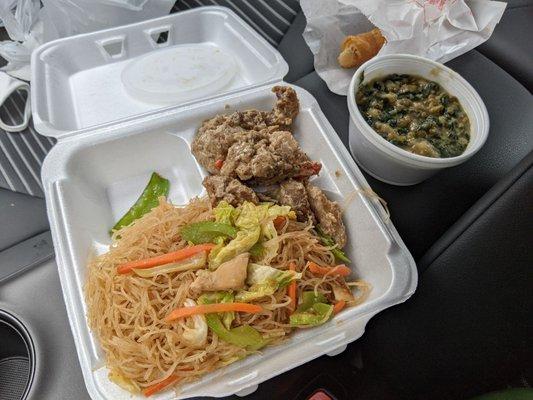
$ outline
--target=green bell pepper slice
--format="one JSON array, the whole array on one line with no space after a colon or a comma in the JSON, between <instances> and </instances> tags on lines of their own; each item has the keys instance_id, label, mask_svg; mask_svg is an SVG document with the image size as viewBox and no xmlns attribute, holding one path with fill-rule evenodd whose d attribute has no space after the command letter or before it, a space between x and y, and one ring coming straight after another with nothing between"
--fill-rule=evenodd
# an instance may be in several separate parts
<instances>
[{"instance_id":1,"label":"green bell pepper slice","mask_svg":"<svg viewBox=\"0 0 533 400\"><path fill-rule=\"evenodd\" d=\"M181 230L181 235L184 240L191 242L194 244L208 243L212 243L219 237L228 238L226 237L235 238L238 230L229 224L210 221L202 221L200 222L194 223L184 226Z\"/></svg>"},{"instance_id":2,"label":"green bell pepper slice","mask_svg":"<svg viewBox=\"0 0 533 400\"><path fill-rule=\"evenodd\" d=\"M318 226L317 225L316 230L322 244L329 247L337 245L336 244L332 237L324 233L322 229ZM343 262L347 263L351 263L351 261L341 249L337 248L332 248L331 251L335 257L337 259Z\"/></svg>"},{"instance_id":3,"label":"green bell pepper slice","mask_svg":"<svg viewBox=\"0 0 533 400\"><path fill-rule=\"evenodd\" d=\"M258 350L268 344L268 340L264 339L258 331L248 325L244 325L234 328L228 328L220 317L220 314L214 313L209 314L205 314L206 322L209 328L222 340L240 347L246 348L246 350L253 351ZM214 292L216 293L204 294L198 300L198 304L210 304L220 302L230 302L233 301L233 295L226 292ZM230 299L229 295L231 295L231 301L229 301ZM226 318L225 314L222 318Z\"/></svg>"},{"instance_id":4,"label":"green bell pepper slice","mask_svg":"<svg viewBox=\"0 0 533 400\"><path fill-rule=\"evenodd\" d=\"M224 341L246 349L252 351L260 349L268 343L257 330L247 325L243 325L235 328L229 329L225 327L218 314L205 314L206 320L208 326L220 339Z\"/></svg>"}]
</instances>

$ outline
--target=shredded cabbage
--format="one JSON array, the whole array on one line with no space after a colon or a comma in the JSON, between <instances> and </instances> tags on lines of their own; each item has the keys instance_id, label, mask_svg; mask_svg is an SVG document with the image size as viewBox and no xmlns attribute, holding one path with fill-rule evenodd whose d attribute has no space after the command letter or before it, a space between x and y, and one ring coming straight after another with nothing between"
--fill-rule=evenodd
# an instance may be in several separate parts
<instances>
[{"instance_id":1,"label":"shredded cabbage","mask_svg":"<svg viewBox=\"0 0 533 400\"><path fill-rule=\"evenodd\" d=\"M276 240L271 240L278 237L277 231L273 222L276 217L281 216L287 217L290 219L296 219L296 215L294 211L291 211L290 206L284 206L274 205L270 203L264 203L261 205L266 207L266 212L265 212L262 220L261 229L262 236L260 240L263 246L262 250L261 259L265 261L270 261L276 256L279 250L279 242Z\"/></svg>"},{"instance_id":2,"label":"shredded cabbage","mask_svg":"<svg viewBox=\"0 0 533 400\"><path fill-rule=\"evenodd\" d=\"M259 240L261 231L257 209L253 203L245 202L241 207L241 213L235 221L235 226L239 229L237 233L236 237L218 251L214 253L211 250L209 264L211 269L215 269L223 263L232 259L238 255L248 251Z\"/></svg>"},{"instance_id":3,"label":"shredded cabbage","mask_svg":"<svg viewBox=\"0 0 533 400\"><path fill-rule=\"evenodd\" d=\"M214 209L215 218L216 222L227 224L234 226L234 218L236 209L225 201L221 201Z\"/></svg>"},{"instance_id":4,"label":"shredded cabbage","mask_svg":"<svg viewBox=\"0 0 533 400\"><path fill-rule=\"evenodd\" d=\"M270 240L278 236L273 220L279 216L285 216L289 218L295 219L296 215L289 206L281 206L270 203L263 203L256 205L250 202L245 202L236 209L223 200L214 210L215 218L216 222L227 224L232 224L238 229L237 236L226 245L211 250L209 263L210 269L215 269L221 264L244 252L249 251L252 247L258 243L262 244L261 255L263 259L271 259L276 255L279 249L279 242Z\"/></svg>"},{"instance_id":5,"label":"shredded cabbage","mask_svg":"<svg viewBox=\"0 0 533 400\"><path fill-rule=\"evenodd\" d=\"M268 209L268 215L271 217L283 216L287 216L290 219L296 219L296 214L295 212L291 210L290 206L271 205Z\"/></svg>"},{"instance_id":6,"label":"shredded cabbage","mask_svg":"<svg viewBox=\"0 0 533 400\"><path fill-rule=\"evenodd\" d=\"M251 285L263 283L268 280L272 280L276 282L281 287L288 285L291 281L297 279L301 279L302 274L294 271L286 270L281 270L274 268L270 266L262 265L254 263L250 263L248 267L247 284Z\"/></svg>"},{"instance_id":7,"label":"shredded cabbage","mask_svg":"<svg viewBox=\"0 0 533 400\"><path fill-rule=\"evenodd\" d=\"M238 302L249 302L274 294L278 287L278 283L273 280L268 280L263 283L253 285L247 290L241 290L236 293L235 298Z\"/></svg>"},{"instance_id":8,"label":"shredded cabbage","mask_svg":"<svg viewBox=\"0 0 533 400\"><path fill-rule=\"evenodd\" d=\"M306 291L302 293L302 300L296 311L290 317L290 325L295 327L299 326L301 327L321 325L329 320L333 313L333 305L326 304L327 300L323 294L319 293L317 294L313 291Z\"/></svg>"},{"instance_id":9,"label":"shredded cabbage","mask_svg":"<svg viewBox=\"0 0 533 400\"><path fill-rule=\"evenodd\" d=\"M302 274L291 270L284 271L268 266L252 263L249 264L248 269L247 284L251 285L249 290L241 290L235 295L235 299L240 302L249 302L273 294L280 288L287 286L292 280L301 279Z\"/></svg>"},{"instance_id":10,"label":"shredded cabbage","mask_svg":"<svg viewBox=\"0 0 533 400\"><path fill-rule=\"evenodd\" d=\"M118 373L112 371L108 373L108 377L110 381L116 384L127 391L134 394L138 392L138 391L137 387L133 384L131 380L123 376Z\"/></svg>"},{"instance_id":11,"label":"shredded cabbage","mask_svg":"<svg viewBox=\"0 0 533 400\"><path fill-rule=\"evenodd\" d=\"M205 317L204 315L194 315L188 318L191 318L193 323L193 328L189 327L186 323L180 322L183 329L182 338L183 342L192 347L197 347L197 348L205 346L207 339L208 328ZM195 301L191 299L185 299L184 304L185 307L193 307L197 305Z\"/></svg>"},{"instance_id":12,"label":"shredded cabbage","mask_svg":"<svg viewBox=\"0 0 533 400\"><path fill-rule=\"evenodd\" d=\"M228 312L220 313L222 318L222 321L224 325L227 329L230 329L232 323L235 318L235 313L234 311L230 311ZM220 302L223 303L233 303L234 301L234 297L233 293L229 292L225 292Z\"/></svg>"}]
</instances>

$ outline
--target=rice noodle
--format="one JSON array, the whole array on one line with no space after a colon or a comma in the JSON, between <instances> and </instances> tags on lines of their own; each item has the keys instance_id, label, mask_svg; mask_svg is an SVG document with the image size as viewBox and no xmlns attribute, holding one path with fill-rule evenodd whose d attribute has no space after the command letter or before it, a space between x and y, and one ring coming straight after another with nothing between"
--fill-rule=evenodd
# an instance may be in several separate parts
<instances>
[{"instance_id":1,"label":"rice noodle","mask_svg":"<svg viewBox=\"0 0 533 400\"><path fill-rule=\"evenodd\" d=\"M196 379L200 376L242 358L248 354L243 348L225 342L209 331L206 346L199 348L189 347L181 338L187 325L187 320L171 324L164 322L164 318L175 308L182 307L186 298L197 298L189 289L195 277L195 271L159 275L147 279L133 274L119 275L116 267L126 262L155 256L175 251L188 245L180 237L180 228L192 222L214 219L210 203L206 198L194 199L185 207L176 207L162 198L159 205L132 224L114 233L112 246L108 252L96 257L89 262L85 291L89 326L95 333L106 355L106 364L112 374L119 376L137 390L157 383L173 375L178 376L181 383ZM290 262L294 262L304 278L298 281L298 294L305 290L316 290L332 300L332 284L347 286L343 278L327 275L318 278L305 268L307 261L313 261L322 265L335 265L335 259L329 248L322 245L312 231L312 224L291 223L285 226L280 234L268 243L278 247L278 254L256 261L281 269L287 269ZM287 289L283 288L257 302L265 309L259 314L237 313L232 326L251 325L273 344L283 341L292 329L289 323L289 308L290 300L286 293ZM356 298L356 305L364 300L370 289L369 285L360 281L352 283L358 285L360 296Z\"/></svg>"}]
</instances>

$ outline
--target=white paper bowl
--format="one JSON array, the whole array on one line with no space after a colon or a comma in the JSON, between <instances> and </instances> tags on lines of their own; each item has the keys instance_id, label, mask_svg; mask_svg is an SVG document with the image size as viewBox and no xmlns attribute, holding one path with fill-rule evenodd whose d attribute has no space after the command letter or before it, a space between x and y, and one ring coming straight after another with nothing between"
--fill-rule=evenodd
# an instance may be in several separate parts
<instances>
[{"instance_id":1,"label":"white paper bowl","mask_svg":"<svg viewBox=\"0 0 533 400\"><path fill-rule=\"evenodd\" d=\"M456 72L437 62L418 56L402 54L375 57L358 68L351 81L347 98L350 115L349 130L349 141L352 154L356 161L364 170L377 179L390 184L399 185L413 185L423 181L442 169L458 165L464 162L474 155L483 145L487 139L489 128L489 117L485 106L479 95L471 85ZM436 82L452 95L457 97L469 118L471 127L470 136L470 141L464 153L456 157L446 158L433 158L410 153L390 143L374 131L363 118L355 101L355 94L360 84L394 73L417 75Z\"/></svg>"}]
</instances>

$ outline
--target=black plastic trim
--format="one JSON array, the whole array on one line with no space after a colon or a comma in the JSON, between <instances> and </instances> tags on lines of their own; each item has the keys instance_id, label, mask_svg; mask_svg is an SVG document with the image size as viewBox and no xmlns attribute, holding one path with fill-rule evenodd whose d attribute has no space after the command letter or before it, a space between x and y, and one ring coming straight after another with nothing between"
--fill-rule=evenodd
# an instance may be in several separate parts
<instances>
[{"instance_id":1,"label":"black plastic trim","mask_svg":"<svg viewBox=\"0 0 533 400\"><path fill-rule=\"evenodd\" d=\"M511 188L514 183L530 169L533 167L533 150L517 164L513 170L497 183L479 200L436 242L431 247L422 257L418 263L418 267L420 272L424 271L442 254L499 199Z\"/></svg>"}]
</instances>

